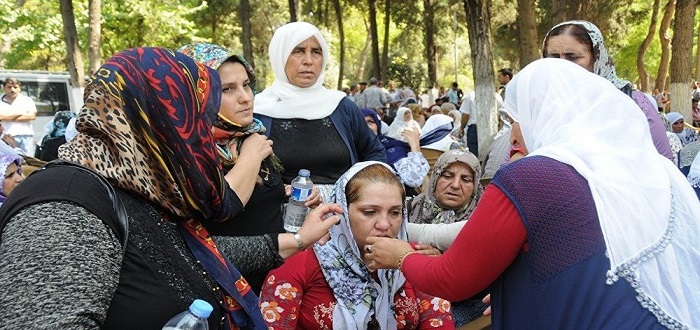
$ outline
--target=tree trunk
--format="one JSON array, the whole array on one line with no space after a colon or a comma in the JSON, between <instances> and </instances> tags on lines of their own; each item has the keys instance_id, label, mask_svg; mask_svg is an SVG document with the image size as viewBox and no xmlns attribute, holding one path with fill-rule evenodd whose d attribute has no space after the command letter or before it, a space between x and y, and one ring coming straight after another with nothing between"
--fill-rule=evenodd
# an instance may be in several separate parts
<instances>
[{"instance_id":1,"label":"tree trunk","mask_svg":"<svg viewBox=\"0 0 700 330\"><path fill-rule=\"evenodd\" d=\"M698 23L697 30L696 32L698 36L696 42L696 47L697 47L696 51L695 68L695 73L694 77L696 80L700 80L700 20ZM700 0L698 2L699 6L700 4Z\"/></svg>"},{"instance_id":2,"label":"tree trunk","mask_svg":"<svg viewBox=\"0 0 700 330\"><path fill-rule=\"evenodd\" d=\"M63 23L63 30L67 53L67 62L72 86L77 87L84 87L84 71L82 55L79 47L72 0L60 0L59 5Z\"/></svg>"},{"instance_id":3,"label":"tree trunk","mask_svg":"<svg viewBox=\"0 0 700 330\"><path fill-rule=\"evenodd\" d=\"M645 92L649 92L649 77L644 65L645 54L654 36L654 32L656 31L658 20L658 15L660 0L654 0L651 17L651 21L649 27L648 32L639 49L636 63L639 76L640 83L640 87L641 91Z\"/></svg>"},{"instance_id":4,"label":"tree trunk","mask_svg":"<svg viewBox=\"0 0 700 330\"><path fill-rule=\"evenodd\" d=\"M242 28L242 32L240 37L240 41L242 45L243 51L243 55L250 65L255 69L255 64L253 52L251 25L251 19L250 14L252 10L249 0L240 0L238 8L238 15L240 23Z\"/></svg>"},{"instance_id":5,"label":"tree trunk","mask_svg":"<svg viewBox=\"0 0 700 330\"><path fill-rule=\"evenodd\" d=\"M437 86L437 71L438 63L437 48L435 44L435 36L437 32L437 29L434 23L435 21L435 14L433 8L434 0L424 0L424 33L428 74L428 85L432 87Z\"/></svg>"},{"instance_id":6,"label":"tree trunk","mask_svg":"<svg viewBox=\"0 0 700 330\"><path fill-rule=\"evenodd\" d=\"M290 15L290 22L296 22L298 19L298 0L288 0Z\"/></svg>"},{"instance_id":7,"label":"tree trunk","mask_svg":"<svg viewBox=\"0 0 700 330\"><path fill-rule=\"evenodd\" d=\"M379 79L380 70L380 58L378 40L377 16L376 7L376 0L368 0L369 8L369 19L371 40L372 50L372 76Z\"/></svg>"},{"instance_id":8,"label":"tree trunk","mask_svg":"<svg viewBox=\"0 0 700 330\"><path fill-rule=\"evenodd\" d=\"M101 44L101 0L89 0L89 49L88 53L89 57L89 64L90 74L94 73L98 70L102 63L100 50Z\"/></svg>"},{"instance_id":9,"label":"tree trunk","mask_svg":"<svg viewBox=\"0 0 700 330\"><path fill-rule=\"evenodd\" d=\"M689 96L692 79L691 64L692 60L693 34L695 10L694 0L679 0L676 5L676 12L674 21L672 47L673 51L671 61L671 98L673 111L683 114L685 118L692 119L691 110L691 101Z\"/></svg>"},{"instance_id":10,"label":"tree trunk","mask_svg":"<svg viewBox=\"0 0 700 330\"><path fill-rule=\"evenodd\" d=\"M338 81L337 89L342 91L344 74L345 54L345 41L343 25L342 10L340 3L340 0L333 0L333 3L336 15L336 18L338 26L338 34L340 45L339 72Z\"/></svg>"},{"instance_id":11,"label":"tree trunk","mask_svg":"<svg viewBox=\"0 0 700 330\"><path fill-rule=\"evenodd\" d=\"M384 25L384 36L383 43L382 60L381 65L380 80L386 80L389 64L389 36L391 12L391 0L385 0Z\"/></svg>"},{"instance_id":12,"label":"tree trunk","mask_svg":"<svg viewBox=\"0 0 700 330\"><path fill-rule=\"evenodd\" d=\"M519 64L521 68L533 61L539 59L541 56L539 52L539 41L537 29L537 22L536 5L535 0L517 0L518 10L518 17L517 21L519 49Z\"/></svg>"},{"instance_id":13,"label":"tree trunk","mask_svg":"<svg viewBox=\"0 0 700 330\"><path fill-rule=\"evenodd\" d=\"M664 14L660 23L659 34L661 45L661 50L662 52L657 75L655 83L655 87L662 91L666 89L666 82L671 56L671 39L668 32L675 10L676 0L668 0L664 10Z\"/></svg>"},{"instance_id":14,"label":"tree trunk","mask_svg":"<svg viewBox=\"0 0 700 330\"><path fill-rule=\"evenodd\" d=\"M495 96L495 76L493 68L492 42L490 32L490 19L489 0L463 0L464 8L466 13L468 28L468 32L475 86L475 101L478 113L477 118L477 129L479 145L479 154L486 152L484 142L497 132L497 106Z\"/></svg>"}]
</instances>

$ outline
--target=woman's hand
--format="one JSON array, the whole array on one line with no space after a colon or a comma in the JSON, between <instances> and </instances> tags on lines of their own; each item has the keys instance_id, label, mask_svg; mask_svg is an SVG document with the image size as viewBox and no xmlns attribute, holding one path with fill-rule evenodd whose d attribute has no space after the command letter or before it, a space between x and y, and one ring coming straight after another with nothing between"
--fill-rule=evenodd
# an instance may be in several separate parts
<instances>
[{"instance_id":1,"label":"woman's hand","mask_svg":"<svg viewBox=\"0 0 700 330\"><path fill-rule=\"evenodd\" d=\"M414 128L409 128L402 130L401 134L406 140L409 145L411 153L412 152L419 152L420 150L420 134L417 128L413 127Z\"/></svg>"},{"instance_id":2,"label":"woman's hand","mask_svg":"<svg viewBox=\"0 0 700 330\"><path fill-rule=\"evenodd\" d=\"M272 147L273 141L268 139L265 135L256 133L249 136L243 141L239 154L239 158L246 157L253 157L259 162L260 162L272 154ZM234 155L235 153L235 145L230 145L229 147Z\"/></svg>"},{"instance_id":3,"label":"woman's hand","mask_svg":"<svg viewBox=\"0 0 700 330\"><path fill-rule=\"evenodd\" d=\"M307 215L298 233L302 238L303 245L306 247L311 245L328 234L330 228L338 222L340 218L340 214L343 212L341 206L338 204L323 204L310 211Z\"/></svg>"},{"instance_id":4,"label":"woman's hand","mask_svg":"<svg viewBox=\"0 0 700 330\"><path fill-rule=\"evenodd\" d=\"M491 315L490 294L487 294L482 300L482 302L488 306L487 308L483 313L484 316L488 316Z\"/></svg>"},{"instance_id":5,"label":"woman's hand","mask_svg":"<svg viewBox=\"0 0 700 330\"><path fill-rule=\"evenodd\" d=\"M319 193L318 189L314 186L304 205L310 208L311 209L313 209L317 207L323 202ZM287 197L291 196L292 189L291 185L285 185L285 194Z\"/></svg>"},{"instance_id":6,"label":"woman's hand","mask_svg":"<svg viewBox=\"0 0 700 330\"><path fill-rule=\"evenodd\" d=\"M416 251L417 252L426 255L432 255L437 256L441 255L441 251L438 249L430 245L424 244L415 244L414 247Z\"/></svg>"},{"instance_id":7,"label":"woman's hand","mask_svg":"<svg viewBox=\"0 0 700 330\"><path fill-rule=\"evenodd\" d=\"M367 264L368 268L373 271L377 269L397 269L399 265L399 258L409 252L414 250L409 243L402 240L384 237L367 237L366 244L363 248L366 253L364 258L370 260Z\"/></svg>"}]
</instances>

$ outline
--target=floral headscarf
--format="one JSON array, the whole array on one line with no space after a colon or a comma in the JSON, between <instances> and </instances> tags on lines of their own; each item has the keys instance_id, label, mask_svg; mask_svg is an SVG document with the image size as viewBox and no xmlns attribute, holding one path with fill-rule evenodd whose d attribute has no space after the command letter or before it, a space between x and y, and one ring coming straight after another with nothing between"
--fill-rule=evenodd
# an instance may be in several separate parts
<instances>
[{"instance_id":1,"label":"floral headscarf","mask_svg":"<svg viewBox=\"0 0 700 330\"><path fill-rule=\"evenodd\" d=\"M375 165L384 166L394 173L393 169L384 163L373 161L355 163L335 184L335 202L341 205L343 212L339 223L330 228L331 239L324 245L314 244L314 249L323 273L337 301L333 311L333 319L334 329L353 329L365 327L371 319L374 314L382 329L396 329L397 325L393 303L393 296L398 292L405 282L405 278L399 270L381 269L377 271L380 283L376 283L362 260L361 251L354 238L348 217L348 205L345 192L348 182L361 170L369 166ZM405 211L397 239L407 240L406 227L407 220Z\"/></svg>"},{"instance_id":2,"label":"floral headscarf","mask_svg":"<svg viewBox=\"0 0 700 330\"><path fill-rule=\"evenodd\" d=\"M630 82L622 79L617 76L613 59L608 53L604 44L603 36L597 26L590 22L582 20L573 20L560 23L554 26L547 34L544 39L542 51L543 53L543 57L547 57L546 49L545 47L548 39L552 31L562 26L571 25L577 26L583 28L587 33L591 41L594 60L593 73L603 77L614 84L618 89L622 89L631 86Z\"/></svg>"},{"instance_id":3,"label":"floral headscarf","mask_svg":"<svg viewBox=\"0 0 700 330\"><path fill-rule=\"evenodd\" d=\"M250 325L264 328L264 322L257 308L257 298L235 267L223 256L200 223L203 219L224 220L232 217L233 194L224 180L211 129L220 105L220 79L213 70L195 62L186 55L162 48L135 48L118 53L102 65L89 82L85 90L85 103L79 114L76 124L78 135L59 149L61 158L81 164L98 172L120 188L131 192L159 206L167 219L178 222L178 227L190 250L215 279L222 289L222 299L227 310L227 327Z\"/></svg>"},{"instance_id":4,"label":"floral headscarf","mask_svg":"<svg viewBox=\"0 0 700 330\"><path fill-rule=\"evenodd\" d=\"M254 118L250 124L244 127L228 118L225 117L219 112L214 123L214 136L217 141L218 149L223 165L227 168L233 166L238 158L238 154L233 154L227 145L235 144L235 150L240 150L245 137L255 133L264 134L266 129L260 120ZM207 43L198 43L185 45L179 48L178 51L191 57L196 61L216 70L225 62L230 61L240 63L245 69L248 75L249 83L254 95L256 93L257 81L254 70L250 64L246 61L242 55L220 46ZM276 171L281 173L282 167L278 158L274 154L269 156Z\"/></svg>"},{"instance_id":5,"label":"floral headscarf","mask_svg":"<svg viewBox=\"0 0 700 330\"><path fill-rule=\"evenodd\" d=\"M468 151L454 150L449 150L442 154L436 162L426 191L413 198L411 202L409 219L413 223L426 223L430 224L445 223L450 223L467 220L479 201L483 192L483 188L480 183L481 173L481 169L479 161L477 157ZM440 206L436 199L434 194L438 180L447 167L456 162L460 162L469 166L474 173L474 189L469 200L464 206L457 210L447 210Z\"/></svg>"},{"instance_id":6,"label":"floral headscarf","mask_svg":"<svg viewBox=\"0 0 700 330\"><path fill-rule=\"evenodd\" d=\"M13 150L7 152L3 152L0 156L0 174L2 174L4 179L7 169L10 164L15 163L17 166L20 173L21 173L21 167L23 159L20 155L16 154ZM0 184L0 205L3 204L7 197L6 193L4 191L3 186L4 185Z\"/></svg>"}]
</instances>

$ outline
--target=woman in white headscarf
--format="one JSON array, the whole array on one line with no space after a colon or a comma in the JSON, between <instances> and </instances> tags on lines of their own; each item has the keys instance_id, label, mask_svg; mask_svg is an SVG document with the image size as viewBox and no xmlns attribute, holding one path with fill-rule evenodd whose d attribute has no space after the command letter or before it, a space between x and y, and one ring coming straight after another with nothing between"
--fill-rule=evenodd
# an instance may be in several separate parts
<instances>
[{"instance_id":1,"label":"woman in white headscarf","mask_svg":"<svg viewBox=\"0 0 700 330\"><path fill-rule=\"evenodd\" d=\"M468 297L490 285L493 328L685 328L700 328L700 226L700 202L686 179L675 166L656 151L643 115L632 100L603 78L567 61L556 59L541 59L525 67L507 86L506 109L514 121L511 138L525 150L525 156L503 167L497 172L472 215L449 249L440 257L426 258L412 252L409 246L399 241L376 237L366 239L372 250L370 268L400 268L408 280L420 290L452 300ZM619 135L619 129L626 126L629 134Z\"/></svg>"},{"instance_id":2,"label":"woman in white headscarf","mask_svg":"<svg viewBox=\"0 0 700 330\"><path fill-rule=\"evenodd\" d=\"M421 127L419 123L415 120L414 120L412 111L407 107L401 107L396 111L396 116L392 122L386 135L391 138L405 142L407 142L406 138L402 134L404 130L416 130L420 135L421 131Z\"/></svg>"},{"instance_id":3,"label":"woman in white headscarf","mask_svg":"<svg viewBox=\"0 0 700 330\"><path fill-rule=\"evenodd\" d=\"M323 86L325 67L330 59L329 48L321 32L314 25L304 22L294 22L279 27L275 32L269 45L269 57L275 78L271 86L255 96L254 105L255 115L268 130L264 133L274 142L273 151L279 158L283 166L282 179L285 184L290 184L300 169L310 169L312 182L318 187L323 200L328 200L332 192L332 187L336 180L355 162L369 160L386 161L385 152L377 136L369 130L356 104L346 97L345 93L328 89Z\"/></svg>"},{"instance_id":4,"label":"woman in white headscarf","mask_svg":"<svg viewBox=\"0 0 700 330\"><path fill-rule=\"evenodd\" d=\"M324 245L317 245L294 256L279 268L270 272L260 295L260 307L268 326L273 329L454 329L449 303L443 299L426 295L414 289L399 270L369 271L365 256L369 252L364 243L367 236L384 236L406 240L407 213L404 204L405 195L403 185L395 173L388 165L378 162L362 162L354 165L335 184L336 201L343 209L340 222L331 228L329 241Z\"/></svg>"}]
</instances>

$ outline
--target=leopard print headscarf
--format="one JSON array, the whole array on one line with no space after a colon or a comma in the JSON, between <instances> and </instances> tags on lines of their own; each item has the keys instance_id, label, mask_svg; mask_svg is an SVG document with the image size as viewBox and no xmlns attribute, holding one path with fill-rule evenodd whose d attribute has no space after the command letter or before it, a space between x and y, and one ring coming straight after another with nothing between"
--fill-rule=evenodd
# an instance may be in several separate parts
<instances>
[{"instance_id":1,"label":"leopard print headscarf","mask_svg":"<svg viewBox=\"0 0 700 330\"><path fill-rule=\"evenodd\" d=\"M59 153L61 158L79 163L100 173L118 187L136 193L179 217L201 217L224 219L232 203L224 202L232 197L222 176L211 128L220 104L220 93L211 92L220 90L220 82L217 74L211 69L196 63L186 55L161 48L135 48L117 54L105 63L90 80L85 90L85 104L79 113L76 124L79 134L70 142L61 147Z\"/></svg>"}]
</instances>

